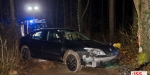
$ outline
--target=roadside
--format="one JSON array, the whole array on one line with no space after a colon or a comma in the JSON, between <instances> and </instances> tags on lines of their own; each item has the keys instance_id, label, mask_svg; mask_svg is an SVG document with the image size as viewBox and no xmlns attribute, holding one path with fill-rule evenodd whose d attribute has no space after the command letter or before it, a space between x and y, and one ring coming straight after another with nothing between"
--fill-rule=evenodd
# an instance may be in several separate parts
<instances>
[{"instance_id":1,"label":"roadside","mask_svg":"<svg viewBox=\"0 0 150 75\"><path fill-rule=\"evenodd\" d=\"M102 68L90 68L88 67L84 68L80 71L76 73L70 72L66 67L64 64L58 62L54 62L50 61L40 60L35 59L31 61L24 61L21 63L22 69L18 72L20 72L19 75L119 75L115 69L114 67Z\"/></svg>"}]
</instances>

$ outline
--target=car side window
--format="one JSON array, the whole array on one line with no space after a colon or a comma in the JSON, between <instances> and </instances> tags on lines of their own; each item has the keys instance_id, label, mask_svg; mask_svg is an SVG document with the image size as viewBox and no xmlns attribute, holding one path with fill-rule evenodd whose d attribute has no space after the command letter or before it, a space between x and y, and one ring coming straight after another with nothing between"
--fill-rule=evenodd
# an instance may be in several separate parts
<instances>
[{"instance_id":1,"label":"car side window","mask_svg":"<svg viewBox=\"0 0 150 75\"><path fill-rule=\"evenodd\" d=\"M42 31L39 31L37 32L32 35L32 39L41 40L42 38Z\"/></svg>"},{"instance_id":2,"label":"car side window","mask_svg":"<svg viewBox=\"0 0 150 75\"><path fill-rule=\"evenodd\" d=\"M58 34L54 32L50 31L48 31L47 36L47 41L55 41L55 40L60 38Z\"/></svg>"}]
</instances>

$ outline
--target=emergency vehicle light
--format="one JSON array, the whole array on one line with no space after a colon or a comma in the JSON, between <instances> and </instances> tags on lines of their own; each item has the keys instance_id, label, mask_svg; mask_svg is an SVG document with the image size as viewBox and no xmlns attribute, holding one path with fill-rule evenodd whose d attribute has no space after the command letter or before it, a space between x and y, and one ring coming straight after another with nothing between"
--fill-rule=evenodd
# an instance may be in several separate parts
<instances>
[{"instance_id":1,"label":"emergency vehicle light","mask_svg":"<svg viewBox=\"0 0 150 75\"><path fill-rule=\"evenodd\" d=\"M33 20L30 20L30 23L33 23Z\"/></svg>"}]
</instances>

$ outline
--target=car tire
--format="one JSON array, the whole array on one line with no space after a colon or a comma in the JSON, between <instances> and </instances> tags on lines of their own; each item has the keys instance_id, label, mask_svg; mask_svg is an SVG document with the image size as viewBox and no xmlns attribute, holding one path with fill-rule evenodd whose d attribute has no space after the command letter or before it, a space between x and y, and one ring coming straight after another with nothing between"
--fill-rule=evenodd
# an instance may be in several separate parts
<instances>
[{"instance_id":1,"label":"car tire","mask_svg":"<svg viewBox=\"0 0 150 75\"><path fill-rule=\"evenodd\" d=\"M24 45L24 46L21 47L21 50L22 58L26 60L30 60L31 58L31 56L30 51L28 47Z\"/></svg>"},{"instance_id":2,"label":"car tire","mask_svg":"<svg viewBox=\"0 0 150 75\"><path fill-rule=\"evenodd\" d=\"M75 52L71 50L67 51L67 54L65 58L65 62L68 69L73 72L77 72L81 70L82 69L81 60L78 54Z\"/></svg>"}]
</instances>

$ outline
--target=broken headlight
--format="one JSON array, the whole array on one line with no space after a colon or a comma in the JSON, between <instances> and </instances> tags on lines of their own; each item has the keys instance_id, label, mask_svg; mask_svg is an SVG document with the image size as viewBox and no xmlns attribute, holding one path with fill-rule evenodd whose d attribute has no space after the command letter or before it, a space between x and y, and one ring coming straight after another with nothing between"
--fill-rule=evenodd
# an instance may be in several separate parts
<instances>
[{"instance_id":1,"label":"broken headlight","mask_svg":"<svg viewBox=\"0 0 150 75\"><path fill-rule=\"evenodd\" d=\"M83 48L86 50L90 53L90 55L94 56L98 56L101 55L99 56L106 55L102 50L95 48Z\"/></svg>"}]
</instances>

